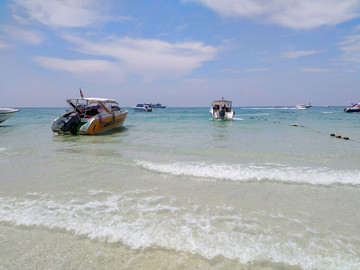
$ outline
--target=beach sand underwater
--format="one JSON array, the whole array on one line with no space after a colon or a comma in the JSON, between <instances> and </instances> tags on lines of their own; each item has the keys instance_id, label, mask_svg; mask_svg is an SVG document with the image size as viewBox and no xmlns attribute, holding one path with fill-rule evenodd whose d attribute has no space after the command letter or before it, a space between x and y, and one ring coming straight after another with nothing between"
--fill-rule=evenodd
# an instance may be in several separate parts
<instances>
[{"instance_id":1,"label":"beach sand underwater","mask_svg":"<svg viewBox=\"0 0 360 270\"><path fill-rule=\"evenodd\" d=\"M176 108L156 109L151 113L135 112L130 109L124 126L103 135L88 136L54 135L51 130L51 120L64 112L66 108L22 108L15 116L0 124L0 269L360 269L360 113L343 113L343 107L314 107L304 110L297 110L291 107L237 107L234 121L210 120L209 108ZM329 136L333 133L342 137Z\"/></svg>"}]
</instances>

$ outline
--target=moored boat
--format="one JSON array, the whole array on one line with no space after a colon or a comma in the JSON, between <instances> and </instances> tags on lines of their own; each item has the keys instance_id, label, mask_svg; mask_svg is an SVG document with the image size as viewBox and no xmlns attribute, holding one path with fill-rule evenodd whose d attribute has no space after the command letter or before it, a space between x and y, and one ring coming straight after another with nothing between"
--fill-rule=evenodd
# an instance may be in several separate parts
<instances>
[{"instance_id":1,"label":"moored boat","mask_svg":"<svg viewBox=\"0 0 360 270\"><path fill-rule=\"evenodd\" d=\"M211 103L210 113L213 119L232 119L235 113L234 112L232 108L232 101L222 99L220 100L216 100Z\"/></svg>"},{"instance_id":2,"label":"moored boat","mask_svg":"<svg viewBox=\"0 0 360 270\"><path fill-rule=\"evenodd\" d=\"M12 116L19 111L19 109L9 108L0 108L0 123L3 122Z\"/></svg>"},{"instance_id":3,"label":"moored boat","mask_svg":"<svg viewBox=\"0 0 360 270\"><path fill-rule=\"evenodd\" d=\"M166 106L161 104L162 103L158 103L154 104L150 103L151 107L154 108L166 108Z\"/></svg>"},{"instance_id":4,"label":"moored boat","mask_svg":"<svg viewBox=\"0 0 360 270\"><path fill-rule=\"evenodd\" d=\"M138 104L134 107L133 108L134 110L139 111L148 112L152 112L152 108L151 104L147 104L145 103L143 104Z\"/></svg>"},{"instance_id":5,"label":"moored boat","mask_svg":"<svg viewBox=\"0 0 360 270\"><path fill-rule=\"evenodd\" d=\"M302 104L296 105L296 108L299 109L307 109L311 107L312 107L311 103L307 104Z\"/></svg>"},{"instance_id":6,"label":"moored boat","mask_svg":"<svg viewBox=\"0 0 360 270\"><path fill-rule=\"evenodd\" d=\"M345 108L344 111L347 112L360 112L360 102L358 103L351 103L352 107Z\"/></svg>"},{"instance_id":7,"label":"moored boat","mask_svg":"<svg viewBox=\"0 0 360 270\"><path fill-rule=\"evenodd\" d=\"M70 134L77 135L75 134L86 135L95 134L113 129L113 128L118 127L124 124L128 112L126 108L120 108L118 102L112 99L100 98L83 98L79 99L66 99L67 102L71 108L71 110L53 120L52 127L52 131L61 134Z\"/></svg>"}]
</instances>

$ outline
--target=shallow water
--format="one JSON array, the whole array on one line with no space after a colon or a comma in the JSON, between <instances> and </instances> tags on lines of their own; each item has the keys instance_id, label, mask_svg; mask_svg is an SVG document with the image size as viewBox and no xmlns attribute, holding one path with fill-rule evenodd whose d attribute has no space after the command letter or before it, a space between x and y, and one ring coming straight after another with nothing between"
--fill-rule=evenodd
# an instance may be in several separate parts
<instances>
[{"instance_id":1,"label":"shallow water","mask_svg":"<svg viewBox=\"0 0 360 270\"><path fill-rule=\"evenodd\" d=\"M0 268L11 269L222 269L360 269L360 133L360 114L345 114L342 107L316 107L306 110L296 110L290 107L235 108L236 118L232 121L211 120L207 108L175 108L157 109L152 113L130 111L124 127L103 135L95 136L62 136L51 134L51 120L63 112L64 108L23 108L19 113L0 125L0 250ZM330 133L350 137L348 141L329 136Z\"/></svg>"}]
</instances>

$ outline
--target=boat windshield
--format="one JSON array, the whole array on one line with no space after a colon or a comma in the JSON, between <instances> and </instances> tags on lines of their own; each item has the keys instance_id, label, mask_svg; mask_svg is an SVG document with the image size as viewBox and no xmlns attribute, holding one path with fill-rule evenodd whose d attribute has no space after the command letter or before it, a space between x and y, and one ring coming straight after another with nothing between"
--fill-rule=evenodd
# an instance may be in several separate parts
<instances>
[{"instance_id":1,"label":"boat windshield","mask_svg":"<svg viewBox=\"0 0 360 270\"><path fill-rule=\"evenodd\" d=\"M106 102L102 104L111 112L118 111L120 111L120 108L118 103L116 102Z\"/></svg>"},{"instance_id":2,"label":"boat windshield","mask_svg":"<svg viewBox=\"0 0 360 270\"><path fill-rule=\"evenodd\" d=\"M232 101L222 100L217 100L212 102L212 108L214 112L221 112L219 111L231 112L232 108Z\"/></svg>"}]
</instances>

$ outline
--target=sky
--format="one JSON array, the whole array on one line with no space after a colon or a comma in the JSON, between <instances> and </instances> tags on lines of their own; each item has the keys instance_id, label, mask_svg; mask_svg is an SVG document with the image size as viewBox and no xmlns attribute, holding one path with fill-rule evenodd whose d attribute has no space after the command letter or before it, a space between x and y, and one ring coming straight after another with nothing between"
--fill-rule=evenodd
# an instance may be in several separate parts
<instances>
[{"instance_id":1,"label":"sky","mask_svg":"<svg viewBox=\"0 0 360 270\"><path fill-rule=\"evenodd\" d=\"M86 97L100 97L117 99L121 106L134 106L138 103L160 103L172 107L208 107L213 100L224 98L233 101L233 106L288 106L310 102L314 105L349 105L360 100L360 0L171 0L0 0L0 107L66 107L66 98L79 98L79 87Z\"/></svg>"}]
</instances>

